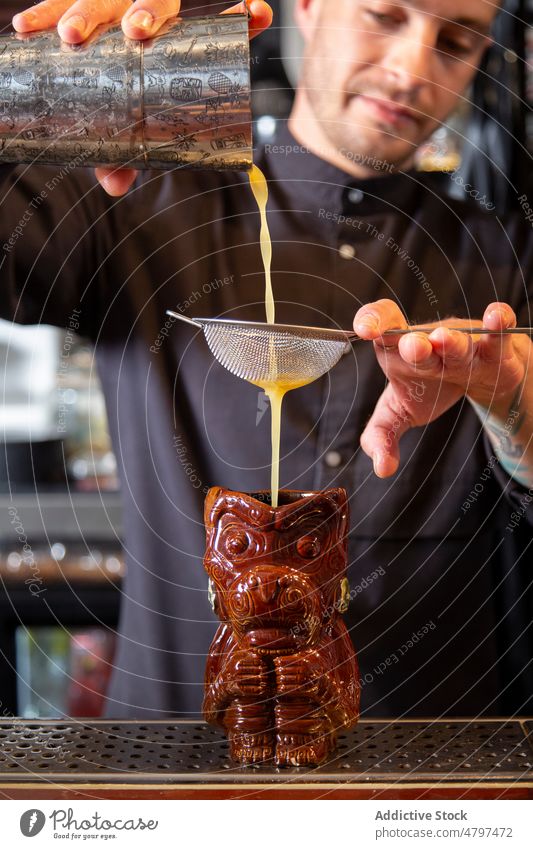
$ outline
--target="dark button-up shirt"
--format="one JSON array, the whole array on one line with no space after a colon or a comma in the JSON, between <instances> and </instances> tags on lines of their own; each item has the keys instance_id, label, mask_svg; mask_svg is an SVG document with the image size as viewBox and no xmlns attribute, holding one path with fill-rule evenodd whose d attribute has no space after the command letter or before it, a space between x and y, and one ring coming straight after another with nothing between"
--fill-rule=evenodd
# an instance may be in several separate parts
<instances>
[{"instance_id":1,"label":"dark button-up shirt","mask_svg":"<svg viewBox=\"0 0 533 849\"><path fill-rule=\"evenodd\" d=\"M244 174L175 171L143 173L125 198L111 199L97 184L91 170L3 166L1 240L4 245L1 294L2 316L26 323L46 322L69 328L72 315L94 343L121 480L128 571L123 590L119 639L107 713L116 716L152 716L199 711L205 657L215 629L202 562L205 540L202 515L204 494L213 485L249 492L270 487L270 418L264 394L215 363L200 332L166 318L167 307L191 316L264 320L264 276L258 241L260 219ZM362 712L366 716L509 714L533 711L531 495L505 475L489 448L481 423L465 399L428 427L411 430L402 441L402 467L394 479L377 480L358 440L386 382L371 345L360 341L326 377L286 396L283 415L281 486L305 491L344 485L350 496L349 574L352 600L346 619L361 666ZM521 324L531 324L528 296L533 284L533 232L519 217L502 220L472 204L447 198L445 177L390 171L376 162L376 178L360 181L301 148L286 130L255 157L270 183L269 218L273 241L273 277L278 321L349 328L359 306L381 298L394 298L412 323L449 317L480 318L489 302L503 300L515 307Z\"/></svg>"}]
</instances>

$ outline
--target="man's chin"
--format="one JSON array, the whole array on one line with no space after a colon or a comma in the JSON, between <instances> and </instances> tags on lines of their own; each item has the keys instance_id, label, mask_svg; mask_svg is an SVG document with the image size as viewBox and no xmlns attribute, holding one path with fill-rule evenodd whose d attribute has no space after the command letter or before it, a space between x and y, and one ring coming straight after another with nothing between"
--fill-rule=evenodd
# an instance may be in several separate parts
<instances>
[{"instance_id":1,"label":"man's chin","mask_svg":"<svg viewBox=\"0 0 533 849\"><path fill-rule=\"evenodd\" d=\"M382 134L375 134L375 140L370 140L367 136L361 145L353 139L347 139L339 144L339 150L347 163L365 169L370 177L385 174L391 174L396 170L406 170L413 167L414 162L413 145L406 146L405 143L399 143L389 144Z\"/></svg>"},{"instance_id":2,"label":"man's chin","mask_svg":"<svg viewBox=\"0 0 533 849\"><path fill-rule=\"evenodd\" d=\"M422 142L420 128L410 122L401 128L367 115L354 97L347 108L342 119L338 123L345 132L338 133L335 144L346 159L355 163L368 163L370 168L376 162L402 167L413 161L416 150ZM353 126L353 132L348 131ZM343 140L340 136L345 136Z\"/></svg>"}]
</instances>

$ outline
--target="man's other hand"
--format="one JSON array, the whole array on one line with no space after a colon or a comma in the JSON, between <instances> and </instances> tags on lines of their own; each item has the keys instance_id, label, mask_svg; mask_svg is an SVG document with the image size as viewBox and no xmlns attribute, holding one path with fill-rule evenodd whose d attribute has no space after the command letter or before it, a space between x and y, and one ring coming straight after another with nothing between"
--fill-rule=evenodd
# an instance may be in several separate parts
<instances>
[{"instance_id":1,"label":"man's other hand","mask_svg":"<svg viewBox=\"0 0 533 849\"><path fill-rule=\"evenodd\" d=\"M430 333L416 332L405 335L383 336L386 331L407 328L406 318L394 301L386 299L365 306L359 310L354 319L354 331L365 340L373 341L378 362L389 381L361 437L361 447L373 461L375 473L384 479L396 473L400 460L400 439L410 428L424 426L435 420L464 397L492 414L504 416L527 372L533 351L531 340L525 335L502 335L499 331L516 326L516 315L508 304L498 302L488 306L482 320L470 321L454 318L424 327L433 328ZM484 328L495 333L473 336L449 329L463 326Z\"/></svg>"}]
</instances>

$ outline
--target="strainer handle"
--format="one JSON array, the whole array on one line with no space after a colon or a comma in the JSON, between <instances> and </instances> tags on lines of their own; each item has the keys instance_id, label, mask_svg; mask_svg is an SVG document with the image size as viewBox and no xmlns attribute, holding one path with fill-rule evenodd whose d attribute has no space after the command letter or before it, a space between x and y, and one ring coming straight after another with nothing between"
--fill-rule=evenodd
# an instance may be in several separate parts
<instances>
[{"instance_id":1,"label":"strainer handle","mask_svg":"<svg viewBox=\"0 0 533 849\"><path fill-rule=\"evenodd\" d=\"M451 327L446 329L471 335L496 335L531 334L533 328L529 327L523 327L507 328L499 331L497 330L493 331L486 328L458 327ZM383 336L405 335L411 333L422 332L428 334L439 328L421 327L415 327L406 329L392 329L384 332Z\"/></svg>"},{"instance_id":2,"label":"strainer handle","mask_svg":"<svg viewBox=\"0 0 533 849\"><path fill-rule=\"evenodd\" d=\"M203 330L203 326L198 322L183 315L175 312L171 310L166 310L166 314L198 328Z\"/></svg>"}]
</instances>

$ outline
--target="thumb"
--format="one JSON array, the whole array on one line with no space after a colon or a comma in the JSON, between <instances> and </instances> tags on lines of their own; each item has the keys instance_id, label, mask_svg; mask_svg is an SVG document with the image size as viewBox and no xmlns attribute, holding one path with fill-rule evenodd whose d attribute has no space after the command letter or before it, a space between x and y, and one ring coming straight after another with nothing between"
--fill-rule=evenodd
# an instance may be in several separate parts
<instances>
[{"instance_id":1,"label":"thumb","mask_svg":"<svg viewBox=\"0 0 533 849\"><path fill-rule=\"evenodd\" d=\"M95 167L95 174L98 181L107 193L113 197L119 197L125 194L133 184L137 176L137 171L130 168L120 166L118 167Z\"/></svg>"},{"instance_id":2,"label":"thumb","mask_svg":"<svg viewBox=\"0 0 533 849\"><path fill-rule=\"evenodd\" d=\"M400 461L399 443L401 438L413 425L409 410L403 405L391 383L389 383L379 399L372 415L361 437L361 446L363 450L373 461L375 474L381 478L391 477L397 472Z\"/></svg>"},{"instance_id":3,"label":"thumb","mask_svg":"<svg viewBox=\"0 0 533 849\"><path fill-rule=\"evenodd\" d=\"M223 11L222 14L241 13L249 13L249 36L251 40L268 28L272 24L273 18L273 12L268 3L261 0L249 0L249 3L241 2Z\"/></svg>"}]
</instances>

